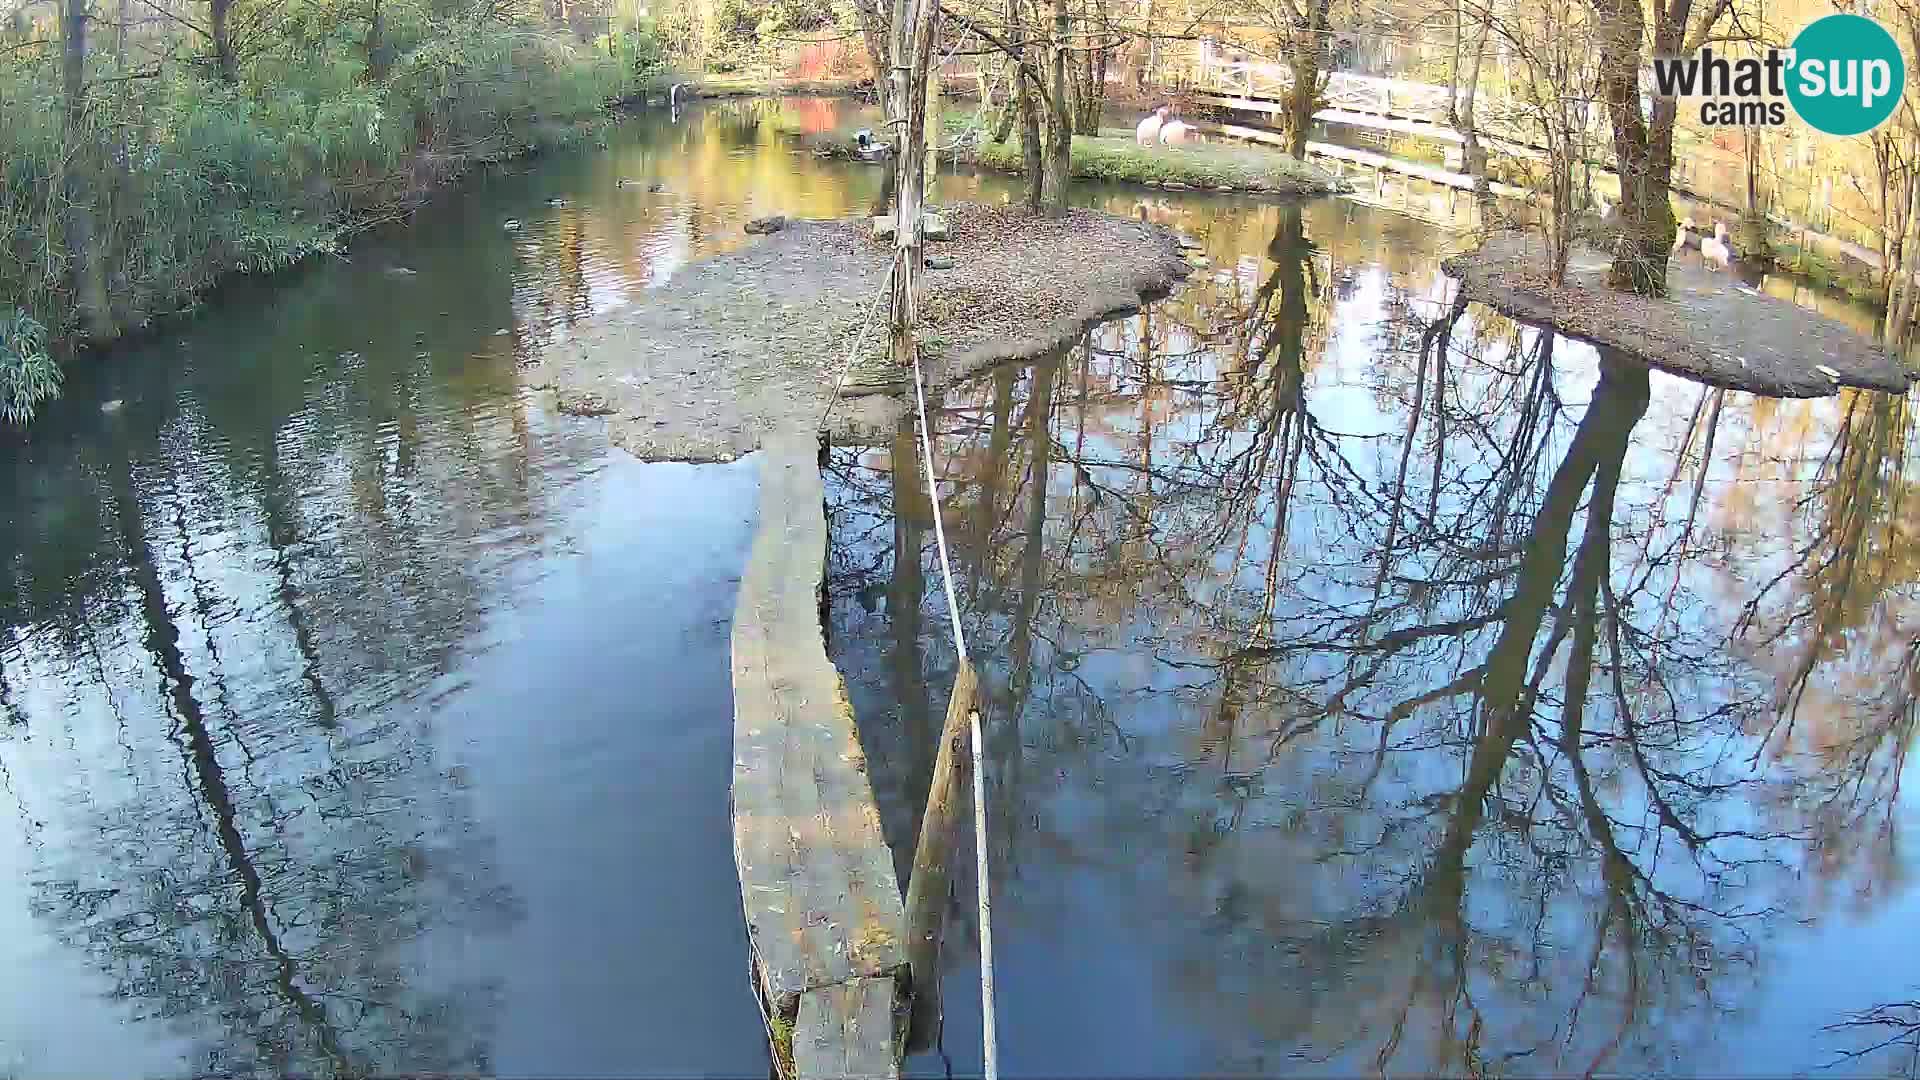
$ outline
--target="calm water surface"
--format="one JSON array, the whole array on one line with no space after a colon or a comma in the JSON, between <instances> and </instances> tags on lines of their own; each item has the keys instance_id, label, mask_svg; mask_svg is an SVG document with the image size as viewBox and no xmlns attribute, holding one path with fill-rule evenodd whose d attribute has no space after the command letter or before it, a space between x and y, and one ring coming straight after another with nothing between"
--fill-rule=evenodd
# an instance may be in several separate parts
<instances>
[{"instance_id":1,"label":"calm water surface","mask_svg":"<svg viewBox=\"0 0 1920 1080\"><path fill-rule=\"evenodd\" d=\"M1801 1072L1898 1033L1829 1027L1864 1009L1920 997L1910 951L1920 912L1900 831L1916 821L1900 783L1920 671L1905 402L1863 395L1805 404L1714 393L1447 302L1436 258L1461 240L1413 218L1340 200L1300 206L1088 187L1084 201L1181 225L1203 238L1213 265L1163 304L1094 330L1075 348L953 388L937 403L940 468L969 636L986 670L1003 1066L1009 1074ZM684 262L746 242L739 225L759 214L835 215L866 207L880 173L797 153L780 131L841 124L845 105L799 100L636 118L598 149L498 171L336 260L222 294L206 315L74 375L66 400L0 457L0 1076L398 1073L766 1075L728 844L728 618L754 512L753 466L647 465L608 449L597 425L554 415L518 372L580 320L667 288ZM892 447L838 450L830 475L832 646L852 685L889 837L904 860L951 671L927 513L902 434ZM955 904L944 1045L956 1070L977 1070L979 1021L970 902ZM1910 1070L1913 1050L1898 1043L1843 1068ZM956 175L940 195L998 198L1004 181Z\"/></svg>"}]
</instances>

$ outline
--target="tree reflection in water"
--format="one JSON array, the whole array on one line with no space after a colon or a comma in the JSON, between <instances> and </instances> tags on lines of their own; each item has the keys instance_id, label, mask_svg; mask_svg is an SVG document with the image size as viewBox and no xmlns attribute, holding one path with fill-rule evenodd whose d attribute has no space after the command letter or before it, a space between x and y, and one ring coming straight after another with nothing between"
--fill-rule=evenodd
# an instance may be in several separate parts
<instances>
[{"instance_id":1,"label":"tree reflection in water","mask_svg":"<svg viewBox=\"0 0 1920 1080\"><path fill-rule=\"evenodd\" d=\"M1075 349L949 392L937 419L943 487L974 647L990 672L989 793L1010 943L1085 922L1091 887L1140 890L1140 898L1103 900L1156 927L1110 948L1154 951L1172 986L1152 996L1180 1016L1121 1044L1202 1043L1187 1068L1264 1071L1312 1065L1350 1073L1566 1073L1724 1066L1717 1034L1750 1013L1770 941L1816 910L1831 883L1886 896L1898 882L1894 808L1920 681L1904 466L1910 420L1902 401L1872 396L1790 406L1708 391L1461 304L1408 275L1352 269L1339 244L1315 244L1297 208L1281 208L1264 260L1244 260L1143 313L1098 327ZM920 493L889 485L882 456L840 455L832 485L834 638L866 730L915 746L857 643L888 630L918 638L922 676L938 692L951 683L951 650L921 620L937 583L925 541L887 548L888 517ZM909 821L925 762L871 754L886 817ZM1773 509L1740 510L1746 486L1791 494ZM891 579L886 610L850 602ZM1771 459L1773 476L1740 475Z\"/></svg>"},{"instance_id":2,"label":"tree reflection in water","mask_svg":"<svg viewBox=\"0 0 1920 1080\"><path fill-rule=\"evenodd\" d=\"M335 399L313 401L302 378L263 388L272 401L166 369L142 401L89 420L71 455L20 456L3 479L26 538L4 570L0 747L11 803L28 834L27 907L38 928L92 962L132 1020L149 1020L183 1042L186 1058L170 1065L198 1075L330 1075L488 1070L500 974L470 970L445 952L452 943L501 930L521 917L518 899L496 876L491 839L476 825L460 773L437 762L429 709L400 707L446 670L479 621L503 561L538 538L539 484L530 481L523 401L479 409L422 409L422 399L447 393L420 352L411 366L357 369L320 383ZM311 333L296 323L264 338ZM233 332L244 337L263 328L243 321Z\"/></svg>"}]
</instances>

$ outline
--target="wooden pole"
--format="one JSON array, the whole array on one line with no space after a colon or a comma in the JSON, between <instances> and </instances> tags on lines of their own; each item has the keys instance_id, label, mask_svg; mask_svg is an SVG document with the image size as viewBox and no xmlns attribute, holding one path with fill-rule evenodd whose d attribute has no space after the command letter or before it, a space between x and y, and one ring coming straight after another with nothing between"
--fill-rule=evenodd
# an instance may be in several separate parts
<instances>
[{"instance_id":1,"label":"wooden pole","mask_svg":"<svg viewBox=\"0 0 1920 1080\"><path fill-rule=\"evenodd\" d=\"M940 112L940 93L941 79L938 66L930 61L925 76L926 150L922 187L923 193L937 178L938 147L942 137L943 129ZM930 57L937 42L930 40L938 36L937 24L929 30L929 53Z\"/></svg>"},{"instance_id":2,"label":"wooden pole","mask_svg":"<svg viewBox=\"0 0 1920 1080\"><path fill-rule=\"evenodd\" d=\"M894 115L889 121L895 126L897 171L895 181L896 249L890 309L891 359L901 371L911 367L914 361L914 330L917 319L914 301L914 286L922 261L923 202L925 179L927 72L930 64L935 0L896 0L892 33L892 71Z\"/></svg>"},{"instance_id":3,"label":"wooden pole","mask_svg":"<svg viewBox=\"0 0 1920 1080\"><path fill-rule=\"evenodd\" d=\"M977 676L971 663L961 658L939 742L906 895L907 948L914 996L909 1045L928 1046L937 1028L939 997L939 956L951 877L951 856L959 823L959 793L968 785L971 767L968 747L977 690Z\"/></svg>"}]
</instances>

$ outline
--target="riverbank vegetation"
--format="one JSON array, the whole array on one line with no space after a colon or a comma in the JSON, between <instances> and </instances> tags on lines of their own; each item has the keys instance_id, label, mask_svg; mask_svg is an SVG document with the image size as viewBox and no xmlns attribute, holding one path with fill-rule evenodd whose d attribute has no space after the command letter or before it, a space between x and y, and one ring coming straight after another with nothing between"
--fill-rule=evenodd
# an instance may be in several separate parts
<instances>
[{"instance_id":1,"label":"riverbank vegetation","mask_svg":"<svg viewBox=\"0 0 1920 1080\"><path fill-rule=\"evenodd\" d=\"M269 269L330 246L344 225L376 217L397 200L469 165L576 137L608 99L683 82L696 93L746 93L768 88L869 86L890 115L896 13L878 0L662 0L306 0L86 0L27 0L5 27L0 82L11 112L1 142L0 229L10 256L0 274L9 358L104 339L189 303L224 271ZM1758 249L1772 216L1844 203L1876 220L1846 252L1868 256L1896 325L1910 323L1920 290L1899 290L1919 249L1920 110L1904 109L1873 134L1811 145L1803 132L1699 133L1674 98L1639 99L1638 73L1649 55L1687 52L1707 40L1733 54L1783 40L1794 20L1820 13L1808 4L1759 19L1757 0L1693 4L1652 0L1393 0L1361 10L1317 0L1229 0L1217 6L1162 0L1140 7L1099 0L952 0L938 8L928 92L966 91L982 102L973 142L959 146L934 122L933 147L1026 175L1030 208L1058 216L1074 177L1253 191L1317 190L1305 148L1336 71L1432 81L1461 169L1475 178L1525 177L1555 266L1563 265L1580 219L1605 209L1612 288L1648 297L1663 292L1677 221L1674 197L1705 181L1691 159L1727 143L1743 163L1735 243ZM1109 100L1170 101L1196 120L1222 79L1255 80L1255 68L1272 75L1269 125L1283 154L1137 146L1100 130ZM8 362L16 413L46 388L21 362ZM1789 175L1821 173L1824 194L1812 203L1787 195ZM1920 39L1920 20L1898 3L1884 17L1907 39ZM1808 253L1833 263L1837 252L1813 238Z\"/></svg>"},{"instance_id":2,"label":"riverbank vegetation","mask_svg":"<svg viewBox=\"0 0 1920 1080\"><path fill-rule=\"evenodd\" d=\"M97 0L65 0L57 12L44 4L18 9L0 46L0 98L7 112L0 136L0 419L19 423L58 390L57 356L83 343L101 343L187 307L228 272L268 272L335 247L343 231L390 216L408 200L472 166L576 140L664 54L646 25L599 36L538 13L454 0L290 0L275 4L236 0L108 9Z\"/></svg>"}]
</instances>

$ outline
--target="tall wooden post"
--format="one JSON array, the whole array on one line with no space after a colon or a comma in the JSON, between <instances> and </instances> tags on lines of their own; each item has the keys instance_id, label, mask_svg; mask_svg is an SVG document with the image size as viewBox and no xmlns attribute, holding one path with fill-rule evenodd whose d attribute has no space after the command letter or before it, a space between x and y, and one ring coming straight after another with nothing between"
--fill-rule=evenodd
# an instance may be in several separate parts
<instances>
[{"instance_id":1,"label":"tall wooden post","mask_svg":"<svg viewBox=\"0 0 1920 1080\"><path fill-rule=\"evenodd\" d=\"M894 114L890 119L896 134L895 251L890 311L891 359L903 371L914 364L914 330L917 319L914 300L914 284L922 264L926 133L926 83L931 55L936 0L895 0L891 47L893 67L890 76Z\"/></svg>"}]
</instances>

